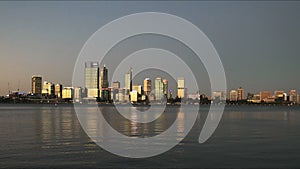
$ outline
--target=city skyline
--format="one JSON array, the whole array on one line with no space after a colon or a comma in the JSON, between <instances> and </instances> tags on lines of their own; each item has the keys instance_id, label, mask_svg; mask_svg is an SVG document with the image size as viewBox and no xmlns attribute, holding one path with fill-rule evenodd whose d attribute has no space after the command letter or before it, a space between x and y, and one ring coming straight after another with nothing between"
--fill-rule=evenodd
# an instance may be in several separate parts
<instances>
[{"instance_id":1,"label":"city skyline","mask_svg":"<svg viewBox=\"0 0 300 169\"><path fill-rule=\"evenodd\" d=\"M200 28L210 39L218 52L223 63L227 79L228 89L232 89L238 86L244 86L246 94L249 91L256 93L262 90L283 90L288 91L293 89L300 90L300 82L297 74L300 70L298 64L300 60L298 48L300 24L296 21L299 17L300 2L287 2L283 3L273 2L174 2L121 2L117 4L112 2L83 2L79 4L70 2L0 2L0 18L1 26L0 33L3 37L0 43L0 68L0 95L6 95L9 90L31 91L31 84L28 79L35 74L41 74L55 82L59 82L71 87L73 68L78 54L84 43L94 32L107 23L122 16L137 12L154 11L170 13L185 18ZM203 78L203 93L209 93L209 84L204 67L200 66L199 76ZM106 63L106 67L114 67L113 61ZM168 47L166 43L158 45ZM148 43L154 42L151 38ZM123 82L123 77L119 80Z\"/></svg>"},{"instance_id":2,"label":"city skyline","mask_svg":"<svg viewBox=\"0 0 300 169\"><path fill-rule=\"evenodd\" d=\"M157 76L154 81L154 86L151 82L151 78L147 77L140 83L132 84L132 76L133 70L131 66L125 74L125 81L121 88L121 82L117 80L109 84L108 78L109 70L105 64L101 67L99 63L94 61L88 61L84 63L85 67L84 82L85 86L64 86L60 83L54 83L44 80L42 75L32 75L31 80L31 91L27 94L33 94L39 98L45 97L49 99L54 98L59 98L71 100L75 102L80 102L85 96L87 99L98 98L102 101L107 101L111 100L118 101L121 96L124 101L128 94L127 101L136 102L154 97L152 100L159 101L164 100L163 94L168 99L175 98L175 92L168 88L168 80ZM177 77L177 98L192 98L196 100L197 96L200 100L201 95L207 96L209 100L213 101L216 100L227 100L231 102L240 102L247 100L248 102L257 103L263 102L268 103L274 103L278 101L288 101L300 104L300 96L295 89L290 90L286 92L283 90L277 90L273 91L267 90L259 91L259 93L248 92L245 96L245 89L240 86L235 89L229 89L226 91L212 91L211 95L205 93L201 93L200 90L195 93L191 92L187 93L188 90L185 86L185 82L184 77ZM15 92L21 92L22 94L25 92L19 91L9 91L11 95Z\"/></svg>"}]
</instances>

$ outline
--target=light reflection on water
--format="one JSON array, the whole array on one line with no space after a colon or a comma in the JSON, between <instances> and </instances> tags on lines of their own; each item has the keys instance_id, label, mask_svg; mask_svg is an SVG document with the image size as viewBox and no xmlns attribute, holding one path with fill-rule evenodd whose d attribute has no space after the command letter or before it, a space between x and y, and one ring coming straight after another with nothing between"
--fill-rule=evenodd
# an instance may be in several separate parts
<instances>
[{"instance_id":1,"label":"light reflection on water","mask_svg":"<svg viewBox=\"0 0 300 169\"><path fill-rule=\"evenodd\" d=\"M231 106L226 108L221 122L215 134L204 145L197 142L202 125L205 118L205 113L201 113L201 118L198 116L197 122L188 136L177 146L168 152L156 157L145 159L130 159L118 157L105 151L92 142L82 129L72 106L60 106L56 107L45 105L41 106L31 105L0 105L0 145L1 149L0 154L0 161L1 167L13 168L18 167L24 168L55 167L85 168L114 167L215 167L300 167L299 159L300 157L300 147L299 143L300 137L300 107L274 107L252 106ZM143 124L130 121L125 119L121 120L121 116L115 113L113 107L104 107L109 111L105 111L105 117L115 129L126 135L133 137L150 137L158 134L162 132L166 129L178 118L176 138L181 139L185 130L184 126L184 113L180 112L178 107L172 107L157 120L148 124ZM90 129L94 132L101 132L105 133L105 129L100 131L96 129L102 126L95 118L89 116L93 122L88 124ZM208 107L203 107L200 112L207 112ZM132 113L132 118L136 117L136 114Z\"/></svg>"}]
</instances>

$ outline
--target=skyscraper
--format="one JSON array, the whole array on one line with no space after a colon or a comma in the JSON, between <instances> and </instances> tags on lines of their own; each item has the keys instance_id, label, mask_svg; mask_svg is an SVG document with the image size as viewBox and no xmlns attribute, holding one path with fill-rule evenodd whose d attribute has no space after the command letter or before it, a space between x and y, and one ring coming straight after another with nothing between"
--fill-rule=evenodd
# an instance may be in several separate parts
<instances>
[{"instance_id":1,"label":"skyscraper","mask_svg":"<svg viewBox=\"0 0 300 169\"><path fill-rule=\"evenodd\" d=\"M62 85L60 84L56 84L55 87L55 95L57 98L61 98L62 96Z\"/></svg>"},{"instance_id":2,"label":"skyscraper","mask_svg":"<svg viewBox=\"0 0 300 169\"><path fill-rule=\"evenodd\" d=\"M297 91L295 90L290 90L289 95L289 101L295 103L297 102Z\"/></svg>"},{"instance_id":3,"label":"skyscraper","mask_svg":"<svg viewBox=\"0 0 300 169\"><path fill-rule=\"evenodd\" d=\"M86 62L85 65L85 86L87 90L87 97L94 98L99 98L99 66L98 62Z\"/></svg>"},{"instance_id":4,"label":"skyscraper","mask_svg":"<svg viewBox=\"0 0 300 169\"><path fill-rule=\"evenodd\" d=\"M105 65L101 68L100 75L100 87L99 85L100 91L100 96L103 101L105 101L109 100L109 94L108 85L109 87L108 78L108 70Z\"/></svg>"},{"instance_id":5,"label":"skyscraper","mask_svg":"<svg viewBox=\"0 0 300 169\"><path fill-rule=\"evenodd\" d=\"M129 94L130 91L132 91L132 69L131 67L125 75L125 89L127 90L126 93L127 94Z\"/></svg>"},{"instance_id":6,"label":"skyscraper","mask_svg":"<svg viewBox=\"0 0 300 169\"><path fill-rule=\"evenodd\" d=\"M169 93L168 88L168 80L164 79L163 80L163 92L166 98L168 98L168 91Z\"/></svg>"},{"instance_id":7,"label":"skyscraper","mask_svg":"<svg viewBox=\"0 0 300 169\"><path fill-rule=\"evenodd\" d=\"M157 101L161 101L163 98L163 83L162 78L158 77L155 79L155 100Z\"/></svg>"},{"instance_id":8,"label":"skyscraper","mask_svg":"<svg viewBox=\"0 0 300 169\"><path fill-rule=\"evenodd\" d=\"M179 98L184 98L185 96L185 85L184 78L183 77L179 77L177 80L177 85L178 95L177 93L178 97Z\"/></svg>"},{"instance_id":9,"label":"skyscraper","mask_svg":"<svg viewBox=\"0 0 300 169\"><path fill-rule=\"evenodd\" d=\"M237 90L238 94L237 100L243 100L244 98L244 89L241 87L240 86Z\"/></svg>"},{"instance_id":10,"label":"skyscraper","mask_svg":"<svg viewBox=\"0 0 300 169\"><path fill-rule=\"evenodd\" d=\"M31 87L32 85L32 91L30 91L38 97L41 97L42 91L42 76L38 75L33 75L32 78L32 83Z\"/></svg>"},{"instance_id":11,"label":"skyscraper","mask_svg":"<svg viewBox=\"0 0 300 169\"><path fill-rule=\"evenodd\" d=\"M50 82L44 81L43 86L42 92L43 96L44 94L48 96L54 96L55 95L54 84Z\"/></svg>"},{"instance_id":12,"label":"skyscraper","mask_svg":"<svg viewBox=\"0 0 300 169\"><path fill-rule=\"evenodd\" d=\"M230 93L230 101L237 101L238 99L238 92L235 90L231 90Z\"/></svg>"},{"instance_id":13,"label":"skyscraper","mask_svg":"<svg viewBox=\"0 0 300 169\"><path fill-rule=\"evenodd\" d=\"M149 95L151 92L151 79L149 78L145 78L144 81L144 92L146 96L150 96Z\"/></svg>"}]
</instances>

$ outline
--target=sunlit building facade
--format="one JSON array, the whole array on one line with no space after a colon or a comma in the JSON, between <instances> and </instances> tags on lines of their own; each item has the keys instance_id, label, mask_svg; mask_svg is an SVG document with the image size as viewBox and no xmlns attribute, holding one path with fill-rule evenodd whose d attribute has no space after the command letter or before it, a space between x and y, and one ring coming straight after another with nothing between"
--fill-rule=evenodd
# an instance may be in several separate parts
<instances>
[{"instance_id":1,"label":"sunlit building facade","mask_svg":"<svg viewBox=\"0 0 300 169\"><path fill-rule=\"evenodd\" d=\"M56 98L61 98L62 96L62 85L61 84L56 84L55 87L54 91L55 89L55 94Z\"/></svg>"},{"instance_id":2,"label":"sunlit building facade","mask_svg":"<svg viewBox=\"0 0 300 169\"><path fill-rule=\"evenodd\" d=\"M177 87L178 95L177 93L179 99L180 98L184 98L185 96L185 92L186 94L185 89L185 82L183 77L179 77L177 80Z\"/></svg>"},{"instance_id":3,"label":"sunlit building facade","mask_svg":"<svg viewBox=\"0 0 300 169\"><path fill-rule=\"evenodd\" d=\"M156 102L157 101L161 101L163 98L164 93L163 92L163 83L162 78L158 77L155 79L155 95L154 93L155 97Z\"/></svg>"},{"instance_id":4,"label":"sunlit building facade","mask_svg":"<svg viewBox=\"0 0 300 169\"><path fill-rule=\"evenodd\" d=\"M86 62L85 65L85 87L87 90L87 97L92 98L99 98L99 66L98 62Z\"/></svg>"},{"instance_id":5,"label":"sunlit building facade","mask_svg":"<svg viewBox=\"0 0 300 169\"><path fill-rule=\"evenodd\" d=\"M241 87L240 86L237 90L237 95L238 93L237 98L237 100L243 100L244 98L244 89Z\"/></svg>"},{"instance_id":6,"label":"sunlit building facade","mask_svg":"<svg viewBox=\"0 0 300 169\"><path fill-rule=\"evenodd\" d=\"M230 101L237 101L238 99L238 92L235 90L231 90L230 93L230 98L229 96Z\"/></svg>"},{"instance_id":7,"label":"sunlit building facade","mask_svg":"<svg viewBox=\"0 0 300 169\"><path fill-rule=\"evenodd\" d=\"M125 75L125 88L127 91L126 90L127 93L125 94L129 94L130 91L132 91L132 69L131 67Z\"/></svg>"},{"instance_id":8,"label":"sunlit building facade","mask_svg":"<svg viewBox=\"0 0 300 169\"><path fill-rule=\"evenodd\" d=\"M145 78L144 81L144 94L147 96L149 96L151 92L152 88L151 87L151 79L149 78Z\"/></svg>"}]
</instances>

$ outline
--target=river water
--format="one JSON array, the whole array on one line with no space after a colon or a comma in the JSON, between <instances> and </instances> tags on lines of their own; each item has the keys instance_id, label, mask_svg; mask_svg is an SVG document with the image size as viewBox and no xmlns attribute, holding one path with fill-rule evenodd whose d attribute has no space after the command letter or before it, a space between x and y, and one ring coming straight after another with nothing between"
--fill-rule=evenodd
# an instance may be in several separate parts
<instances>
[{"instance_id":1,"label":"river water","mask_svg":"<svg viewBox=\"0 0 300 169\"><path fill-rule=\"evenodd\" d=\"M202 144L198 144L198 138L209 107L201 106L195 125L187 136L176 146L167 152L160 155L148 158L136 159L121 157L113 154L101 148L91 140L82 128L72 105L60 105L56 107L52 105L0 105L0 168L175 168L197 168L283 168L300 168L300 107L276 106L226 106L221 122L216 131L208 141ZM144 125L139 125L123 119L116 115L114 107L105 106L105 117L115 129L127 136L134 137L154 136L159 134L168 128L178 116L179 108L175 106L169 108L157 121ZM175 136L182 139L180 122Z\"/></svg>"}]
</instances>

